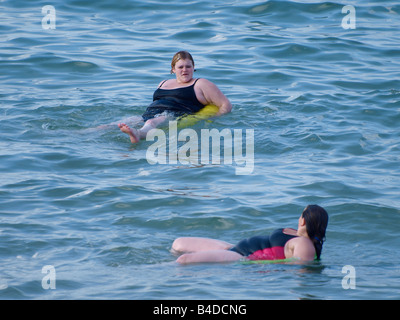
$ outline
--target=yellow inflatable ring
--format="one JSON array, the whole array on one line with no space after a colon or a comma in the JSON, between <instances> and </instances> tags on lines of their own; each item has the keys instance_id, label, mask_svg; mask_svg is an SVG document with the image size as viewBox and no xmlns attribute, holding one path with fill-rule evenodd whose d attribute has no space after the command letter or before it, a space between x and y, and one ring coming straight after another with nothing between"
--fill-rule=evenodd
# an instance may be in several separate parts
<instances>
[{"instance_id":1,"label":"yellow inflatable ring","mask_svg":"<svg viewBox=\"0 0 400 320\"><path fill-rule=\"evenodd\" d=\"M178 121L178 125L180 128L185 127L193 126L195 124L199 121L208 119L209 118L216 115L218 113L219 109L217 106L213 105L207 105L194 114L188 115L181 117Z\"/></svg>"}]
</instances>

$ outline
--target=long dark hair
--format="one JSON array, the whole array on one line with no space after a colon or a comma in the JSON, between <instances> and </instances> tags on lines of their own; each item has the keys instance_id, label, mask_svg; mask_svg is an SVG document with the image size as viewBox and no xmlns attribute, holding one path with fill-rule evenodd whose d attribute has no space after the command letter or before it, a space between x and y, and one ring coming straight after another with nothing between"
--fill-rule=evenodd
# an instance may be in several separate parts
<instances>
[{"instance_id":1,"label":"long dark hair","mask_svg":"<svg viewBox=\"0 0 400 320\"><path fill-rule=\"evenodd\" d=\"M321 253L323 244L325 240L325 234L328 223L328 214L325 209L317 205L309 205L303 210L302 216L305 220L306 224L307 233L309 237L313 243L316 251L317 260L319 260Z\"/></svg>"}]
</instances>

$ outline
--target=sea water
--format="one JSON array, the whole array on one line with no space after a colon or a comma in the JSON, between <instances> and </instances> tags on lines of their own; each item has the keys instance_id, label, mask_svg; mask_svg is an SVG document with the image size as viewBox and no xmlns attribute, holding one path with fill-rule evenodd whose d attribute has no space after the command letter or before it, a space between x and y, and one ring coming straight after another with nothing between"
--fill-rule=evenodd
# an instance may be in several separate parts
<instances>
[{"instance_id":1,"label":"sea water","mask_svg":"<svg viewBox=\"0 0 400 320\"><path fill-rule=\"evenodd\" d=\"M204 1L97 1L79 0L57 1L2 0L0 8L0 299L400 299L399 239L400 205L399 197L400 177L400 5L395 1ZM179 50L190 50L196 63L195 78L205 78L215 83L232 102L233 110L230 114L207 121L200 121L190 128L200 135L201 130L250 130L254 135L254 168L248 174L236 175L237 163L150 163L146 155L154 141L143 141L134 146L115 124L139 117L151 102L153 92L162 80L175 77L169 73L172 56ZM277 227L296 227L298 218L305 206L315 202L328 210L330 218L321 261L305 265L269 264L205 264L179 266L170 250L173 239L182 236L204 236L234 243L246 237L269 233Z\"/></svg>"}]
</instances>

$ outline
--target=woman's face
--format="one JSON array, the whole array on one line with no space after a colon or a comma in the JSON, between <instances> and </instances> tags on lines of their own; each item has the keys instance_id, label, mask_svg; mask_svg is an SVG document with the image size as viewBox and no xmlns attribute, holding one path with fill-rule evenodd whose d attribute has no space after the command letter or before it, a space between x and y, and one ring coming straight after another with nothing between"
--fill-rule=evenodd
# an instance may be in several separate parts
<instances>
[{"instance_id":1,"label":"woman's face","mask_svg":"<svg viewBox=\"0 0 400 320\"><path fill-rule=\"evenodd\" d=\"M192 61L189 59L182 59L178 61L177 61L173 69L173 71L176 75L177 81L180 83L186 83L191 81L193 77L194 67Z\"/></svg>"}]
</instances>

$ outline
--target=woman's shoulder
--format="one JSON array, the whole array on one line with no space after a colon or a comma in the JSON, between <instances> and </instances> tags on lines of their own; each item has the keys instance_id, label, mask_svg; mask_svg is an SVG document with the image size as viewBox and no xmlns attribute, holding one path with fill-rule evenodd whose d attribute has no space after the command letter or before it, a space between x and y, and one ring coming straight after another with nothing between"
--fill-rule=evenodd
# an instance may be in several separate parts
<instances>
[{"instance_id":1,"label":"woman's shoulder","mask_svg":"<svg viewBox=\"0 0 400 320\"><path fill-rule=\"evenodd\" d=\"M167 83L171 83L169 82L173 81L173 79L165 79L163 80L159 83L157 88L161 88L163 86Z\"/></svg>"},{"instance_id":2,"label":"woman's shoulder","mask_svg":"<svg viewBox=\"0 0 400 320\"><path fill-rule=\"evenodd\" d=\"M298 244L304 246L313 246L313 245L312 241L308 238L304 236L298 236L288 240L295 244Z\"/></svg>"},{"instance_id":3,"label":"woman's shoulder","mask_svg":"<svg viewBox=\"0 0 400 320\"><path fill-rule=\"evenodd\" d=\"M193 79L187 84L178 84L176 80L177 79L169 79L163 80L158 84L158 88L175 89L175 88L188 87L190 86L199 84L201 86L207 86L213 83L203 78L195 78L197 79Z\"/></svg>"},{"instance_id":4,"label":"woman's shoulder","mask_svg":"<svg viewBox=\"0 0 400 320\"><path fill-rule=\"evenodd\" d=\"M313 260L315 256L315 248L312 242L309 238L303 236L299 236L290 240L289 241L292 248L293 256L307 261L309 260Z\"/></svg>"},{"instance_id":5,"label":"woman's shoulder","mask_svg":"<svg viewBox=\"0 0 400 320\"><path fill-rule=\"evenodd\" d=\"M209 86L210 85L214 85L214 83L207 79L203 78L198 78L195 80L196 84L205 85Z\"/></svg>"},{"instance_id":6,"label":"woman's shoulder","mask_svg":"<svg viewBox=\"0 0 400 320\"><path fill-rule=\"evenodd\" d=\"M211 81L204 78L198 78L196 82L196 87L201 89L204 92L219 92L217 85L212 82Z\"/></svg>"}]
</instances>

